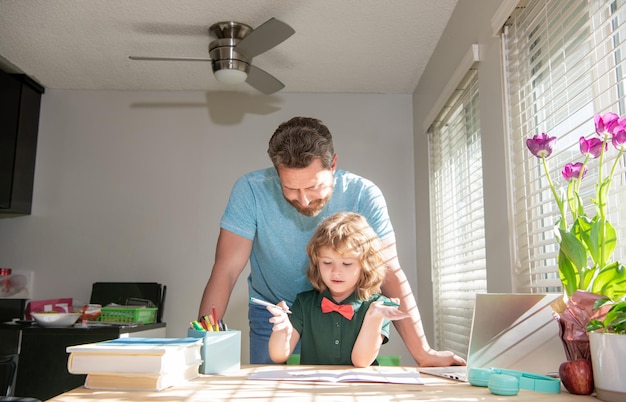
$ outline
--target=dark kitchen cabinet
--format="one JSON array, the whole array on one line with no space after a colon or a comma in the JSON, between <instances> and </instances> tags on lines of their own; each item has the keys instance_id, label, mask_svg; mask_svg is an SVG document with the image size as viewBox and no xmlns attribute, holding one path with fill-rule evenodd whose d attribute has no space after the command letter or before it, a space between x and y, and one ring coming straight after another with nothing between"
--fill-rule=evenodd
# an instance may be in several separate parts
<instances>
[{"instance_id":1,"label":"dark kitchen cabinet","mask_svg":"<svg viewBox=\"0 0 626 402\"><path fill-rule=\"evenodd\" d=\"M39 120L41 97L44 92L44 88L26 75L20 74L9 74L0 70L0 218L31 214L31 210Z\"/></svg>"},{"instance_id":2,"label":"dark kitchen cabinet","mask_svg":"<svg viewBox=\"0 0 626 402\"><path fill-rule=\"evenodd\" d=\"M90 327L84 328L78 326L62 328L45 328L34 325L24 325L4 323L0 325L0 400L9 390L9 396L36 398L43 401L83 385L87 375L70 374L67 369L67 346L101 341L124 337L165 337L165 323L139 325Z\"/></svg>"}]
</instances>

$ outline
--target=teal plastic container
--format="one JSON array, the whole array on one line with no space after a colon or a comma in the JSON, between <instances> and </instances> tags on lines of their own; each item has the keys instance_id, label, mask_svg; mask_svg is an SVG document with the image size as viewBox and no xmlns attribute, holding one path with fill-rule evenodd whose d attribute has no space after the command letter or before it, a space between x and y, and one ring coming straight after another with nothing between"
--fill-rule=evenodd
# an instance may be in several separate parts
<instances>
[{"instance_id":1,"label":"teal plastic container","mask_svg":"<svg viewBox=\"0 0 626 402\"><path fill-rule=\"evenodd\" d=\"M209 332L192 329L188 329L188 337L203 338L203 343L201 349L201 353L203 361L199 369L199 373L204 374L219 374L236 371L240 370L241 352L241 331L235 330L231 330L216 332Z\"/></svg>"}]
</instances>

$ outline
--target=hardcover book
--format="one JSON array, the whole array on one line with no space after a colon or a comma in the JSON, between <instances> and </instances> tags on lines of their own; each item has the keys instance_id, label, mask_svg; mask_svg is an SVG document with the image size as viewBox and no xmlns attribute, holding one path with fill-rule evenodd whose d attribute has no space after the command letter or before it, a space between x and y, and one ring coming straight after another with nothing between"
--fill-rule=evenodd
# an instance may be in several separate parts
<instances>
[{"instance_id":1,"label":"hardcover book","mask_svg":"<svg viewBox=\"0 0 626 402\"><path fill-rule=\"evenodd\" d=\"M183 370L173 371L166 374L137 374L133 373L111 374L99 374L91 373L86 376L85 387L91 389L116 390L128 390L159 391L174 386L180 385L199 376L199 365L195 365Z\"/></svg>"},{"instance_id":2,"label":"hardcover book","mask_svg":"<svg viewBox=\"0 0 626 402\"><path fill-rule=\"evenodd\" d=\"M148 374L166 374L172 372L181 372L192 366L199 366L202 362L201 353L202 339L194 338L121 338L107 341L71 346L67 347L66 351L70 353L68 359L68 371L73 374L114 374L125 373Z\"/></svg>"}]
</instances>

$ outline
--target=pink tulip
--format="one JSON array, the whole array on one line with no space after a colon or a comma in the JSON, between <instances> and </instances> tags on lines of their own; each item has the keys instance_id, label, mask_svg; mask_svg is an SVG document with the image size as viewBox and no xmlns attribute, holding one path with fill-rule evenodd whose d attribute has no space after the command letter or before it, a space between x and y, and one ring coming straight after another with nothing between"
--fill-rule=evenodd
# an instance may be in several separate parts
<instances>
[{"instance_id":1,"label":"pink tulip","mask_svg":"<svg viewBox=\"0 0 626 402\"><path fill-rule=\"evenodd\" d=\"M581 168L583 167L583 163L579 162L574 163L569 163L565 165L562 171L562 175L568 182L572 179L578 179L580 176ZM581 179L586 175L587 169L585 166Z\"/></svg>"},{"instance_id":2,"label":"pink tulip","mask_svg":"<svg viewBox=\"0 0 626 402\"><path fill-rule=\"evenodd\" d=\"M620 118L617 123L612 130L612 143L614 147L618 150L622 150L622 151L626 150L626 118Z\"/></svg>"},{"instance_id":3,"label":"pink tulip","mask_svg":"<svg viewBox=\"0 0 626 402\"><path fill-rule=\"evenodd\" d=\"M540 135L536 135L526 140L526 144L529 149L533 155L539 158L546 158L550 156L553 150L553 148L556 142L556 137L550 137L545 133L541 133Z\"/></svg>"},{"instance_id":4,"label":"pink tulip","mask_svg":"<svg viewBox=\"0 0 626 402\"><path fill-rule=\"evenodd\" d=\"M605 132L611 132L613 128L617 123L619 116L612 112L608 112L603 115L597 114L594 115L594 119L596 131L600 136Z\"/></svg>"},{"instance_id":5,"label":"pink tulip","mask_svg":"<svg viewBox=\"0 0 626 402\"><path fill-rule=\"evenodd\" d=\"M585 137L580 137L579 141L580 149L581 153L586 156L590 156L594 158L598 158L602 151L602 147L604 143L605 152L608 146L601 140L597 138L591 138L587 140Z\"/></svg>"}]
</instances>

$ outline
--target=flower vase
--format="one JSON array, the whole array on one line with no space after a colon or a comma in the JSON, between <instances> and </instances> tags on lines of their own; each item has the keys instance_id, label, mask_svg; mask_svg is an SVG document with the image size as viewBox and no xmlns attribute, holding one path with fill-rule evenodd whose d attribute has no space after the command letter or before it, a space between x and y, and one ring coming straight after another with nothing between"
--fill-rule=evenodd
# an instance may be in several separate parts
<instances>
[{"instance_id":1,"label":"flower vase","mask_svg":"<svg viewBox=\"0 0 626 402\"><path fill-rule=\"evenodd\" d=\"M571 361L579 359L585 359L591 362L590 345L589 339L587 334L582 334L572 323L561 320L557 320L559 327L559 335L563 345L566 358L567 361Z\"/></svg>"},{"instance_id":2,"label":"flower vase","mask_svg":"<svg viewBox=\"0 0 626 402\"><path fill-rule=\"evenodd\" d=\"M591 364L591 356L589 340L589 336L586 330L586 326L590 319L599 317L602 312L593 310L594 302L603 296L594 293L578 290L566 302L562 300L558 303L552 305L555 312L555 316L559 325L559 335L563 344L566 358L569 361L580 359L587 359Z\"/></svg>"}]
</instances>

